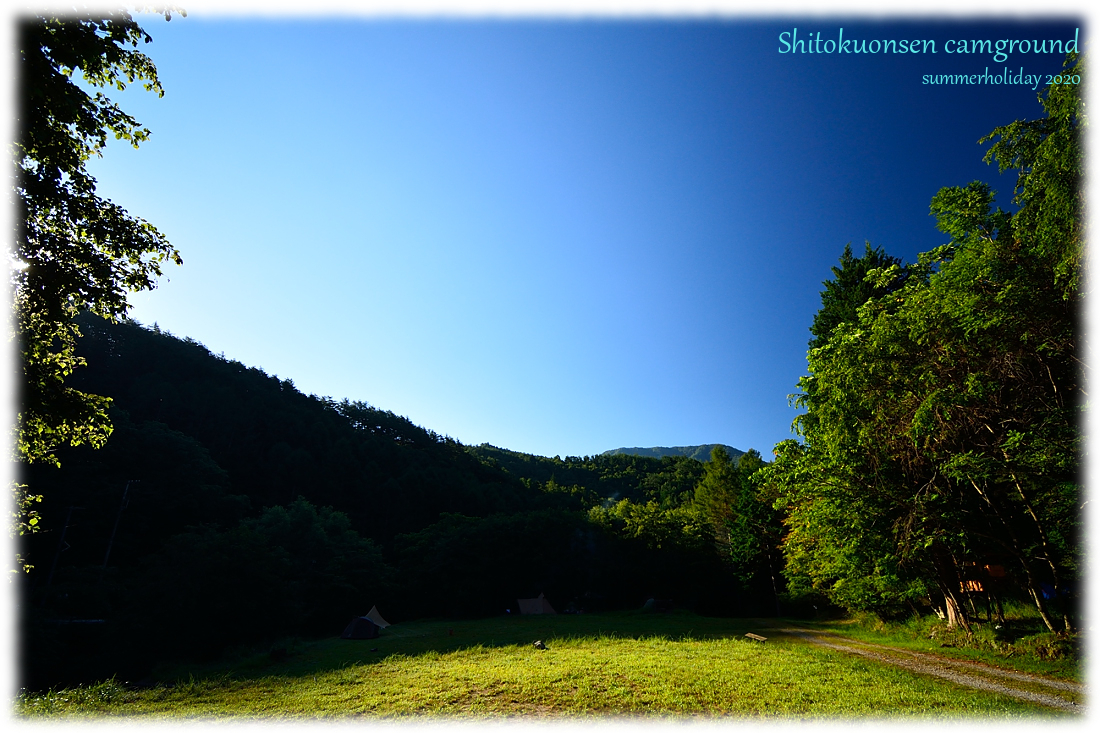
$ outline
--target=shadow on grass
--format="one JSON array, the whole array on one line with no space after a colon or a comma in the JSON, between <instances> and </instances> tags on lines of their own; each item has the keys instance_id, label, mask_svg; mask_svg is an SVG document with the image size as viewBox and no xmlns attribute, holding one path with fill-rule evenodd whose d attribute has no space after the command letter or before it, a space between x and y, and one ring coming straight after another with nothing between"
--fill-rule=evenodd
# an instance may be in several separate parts
<instances>
[{"instance_id":1,"label":"shadow on grass","mask_svg":"<svg viewBox=\"0 0 1100 733\"><path fill-rule=\"evenodd\" d=\"M475 648L500 648L512 646L530 646L539 639L550 649L565 639L661 639L669 641L698 641L728 638L743 638L747 632L766 630L782 624L782 620L702 617L686 611L659 613L630 611L614 613L532 616L502 616L476 620L424 620L393 625L383 631L379 638L367 640L345 640L335 637L307 641L291 640L273 647L255 648L227 655L221 661L204 665L178 665L157 670L153 678L160 684L174 685L189 680L218 678L244 680L268 677L306 677L350 667L377 664L393 656L414 657L430 653L447 654Z\"/></svg>"}]
</instances>

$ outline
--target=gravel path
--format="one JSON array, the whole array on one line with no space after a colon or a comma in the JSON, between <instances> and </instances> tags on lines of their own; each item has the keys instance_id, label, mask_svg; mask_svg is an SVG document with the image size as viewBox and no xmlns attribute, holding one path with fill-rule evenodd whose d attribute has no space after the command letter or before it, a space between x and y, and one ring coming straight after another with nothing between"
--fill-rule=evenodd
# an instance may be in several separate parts
<instances>
[{"instance_id":1,"label":"gravel path","mask_svg":"<svg viewBox=\"0 0 1100 733\"><path fill-rule=\"evenodd\" d=\"M1012 685L1012 682L1061 690L1072 693L1084 693L1084 686L1076 683L1050 679L992 667L985 665L946 658L899 648L853 640L830 632L820 632L796 628L782 628L774 631L800 637L813 644L900 667L916 673L935 676L960 685L997 693L1074 713L1084 713L1085 706L1056 695ZM1002 679L1004 683L991 680L990 676Z\"/></svg>"}]
</instances>

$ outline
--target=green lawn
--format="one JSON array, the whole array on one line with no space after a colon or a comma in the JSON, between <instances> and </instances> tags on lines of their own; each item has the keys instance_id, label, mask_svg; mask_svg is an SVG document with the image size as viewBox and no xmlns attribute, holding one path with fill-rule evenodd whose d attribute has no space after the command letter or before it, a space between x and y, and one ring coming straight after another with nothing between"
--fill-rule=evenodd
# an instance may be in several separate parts
<instances>
[{"instance_id":1,"label":"green lawn","mask_svg":"<svg viewBox=\"0 0 1100 733\"><path fill-rule=\"evenodd\" d=\"M1054 714L1044 709L990 693L976 691L812 646L796 638L772 634L766 644L744 640L746 630L769 636L771 621L706 618L680 611L672 614L616 614L498 618L466 622L424 621L393 626L377 641L324 640L298 644L284 662L274 662L264 653L209 666L160 670L158 687L138 691L116 683L21 697L16 711L23 716L109 716L293 718L445 716L727 716L782 719L860 716L1012 717ZM538 638L549 648L542 652L531 645Z\"/></svg>"}]
</instances>

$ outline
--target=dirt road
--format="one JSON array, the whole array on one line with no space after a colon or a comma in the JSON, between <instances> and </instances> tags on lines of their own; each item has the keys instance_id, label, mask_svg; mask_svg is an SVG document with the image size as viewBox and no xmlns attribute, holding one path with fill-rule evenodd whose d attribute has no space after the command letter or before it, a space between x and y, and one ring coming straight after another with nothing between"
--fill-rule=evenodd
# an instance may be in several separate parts
<instances>
[{"instance_id":1,"label":"dirt road","mask_svg":"<svg viewBox=\"0 0 1100 733\"><path fill-rule=\"evenodd\" d=\"M997 693L1051 707L1059 710L1083 714L1085 710L1083 684L1047 678L895 647L854 640L834 633L800 628L787 627L771 629L773 633L781 633L799 637L813 644L900 667L916 673L936 676L960 685Z\"/></svg>"}]
</instances>

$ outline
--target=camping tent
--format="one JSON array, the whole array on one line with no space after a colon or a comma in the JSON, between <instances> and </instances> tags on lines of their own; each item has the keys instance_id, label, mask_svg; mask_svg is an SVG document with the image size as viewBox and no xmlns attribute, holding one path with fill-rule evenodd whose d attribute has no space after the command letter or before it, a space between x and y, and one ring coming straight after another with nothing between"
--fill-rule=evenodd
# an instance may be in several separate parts
<instances>
[{"instance_id":1,"label":"camping tent","mask_svg":"<svg viewBox=\"0 0 1100 733\"><path fill-rule=\"evenodd\" d=\"M379 637L379 626L373 621L366 617L359 617L351 620L340 637L343 639L373 639Z\"/></svg>"},{"instance_id":2,"label":"camping tent","mask_svg":"<svg viewBox=\"0 0 1100 733\"><path fill-rule=\"evenodd\" d=\"M669 612L673 610L674 606L673 602L669 599L664 600L660 599L650 598L643 605L642 610L653 612Z\"/></svg>"},{"instance_id":3,"label":"camping tent","mask_svg":"<svg viewBox=\"0 0 1100 733\"><path fill-rule=\"evenodd\" d=\"M529 599L517 599L521 614L556 614L556 612L546 599L542 593L537 598Z\"/></svg>"},{"instance_id":4,"label":"camping tent","mask_svg":"<svg viewBox=\"0 0 1100 733\"><path fill-rule=\"evenodd\" d=\"M376 606L372 606L371 610L363 617L369 619L381 628L388 628L390 625L379 613Z\"/></svg>"}]
</instances>

